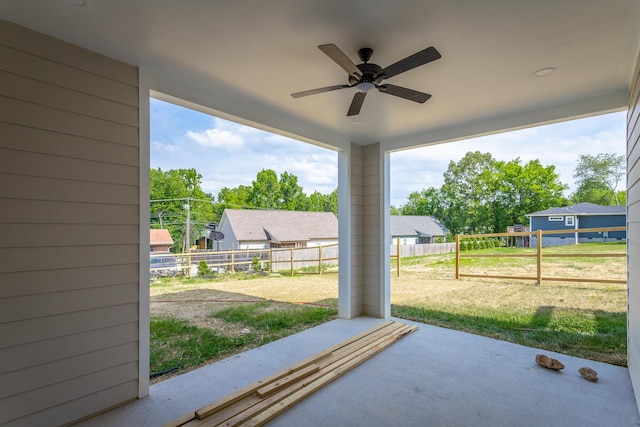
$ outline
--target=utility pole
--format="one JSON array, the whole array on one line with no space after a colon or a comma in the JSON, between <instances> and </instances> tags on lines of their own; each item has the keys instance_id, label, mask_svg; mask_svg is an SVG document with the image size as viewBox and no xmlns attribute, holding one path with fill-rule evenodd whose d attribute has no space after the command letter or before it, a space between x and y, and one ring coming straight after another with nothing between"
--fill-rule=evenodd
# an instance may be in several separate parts
<instances>
[{"instance_id":1,"label":"utility pole","mask_svg":"<svg viewBox=\"0 0 640 427\"><path fill-rule=\"evenodd\" d=\"M190 246L190 198L187 198L187 203L184 207L187 209L186 224L185 243L186 241L186 252L189 252Z\"/></svg>"},{"instance_id":2,"label":"utility pole","mask_svg":"<svg viewBox=\"0 0 640 427\"><path fill-rule=\"evenodd\" d=\"M187 209L186 224L186 233L185 239L186 245L187 259L188 277L191 278L191 266L190 243L190 198L187 198L187 205L184 207Z\"/></svg>"}]
</instances>

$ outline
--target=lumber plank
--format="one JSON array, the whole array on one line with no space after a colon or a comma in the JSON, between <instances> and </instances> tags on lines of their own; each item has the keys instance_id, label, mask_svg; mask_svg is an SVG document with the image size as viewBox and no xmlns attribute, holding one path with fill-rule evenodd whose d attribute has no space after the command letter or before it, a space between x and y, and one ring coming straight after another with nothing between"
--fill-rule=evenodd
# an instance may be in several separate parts
<instances>
[{"instance_id":1,"label":"lumber plank","mask_svg":"<svg viewBox=\"0 0 640 427\"><path fill-rule=\"evenodd\" d=\"M247 423L255 424L256 420L265 423L316 390L372 357L398 340L417 329L417 327L390 320L292 365L280 371L266 377L174 421L163 427L178 427L232 426Z\"/></svg>"},{"instance_id":2,"label":"lumber plank","mask_svg":"<svg viewBox=\"0 0 640 427\"><path fill-rule=\"evenodd\" d=\"M261 426L274 418L286 410L328 384L334 381L380 352L408 334L416 330L418 328L414 326L407 329L404 333L390 336L383 341L361 353L356 357L351 358L348 362L324 375L313 382L282 399L276 404L260 412L243 424L243 426Z\"/></svg>"},{"instance_id":3,"label":"lumber plank","mask_svg":"<svg viewBox=\"0 0 640 427\"><path fill-rule=\"evenodd\" d=\"M301 381L295 383L275 394L265 399L259 399L257 396L249 399L245 410L241 411L229 418L228 413L216 415L202 424L197 425L201 427L220 426L229 427L239 425L246 422L280 401L297 392L308 387L316 381L331 372L341 372L340 376L349 370L367 360L382 350L413 331L418 327L400 324L404 326L399 330L387 335L383 336L354 352L345 353L342 356L330 359L332 362L327 364L328 361L322 361L327 365L316 373L305 378ZM355 364L354 360L361 360Z\"/></svg>"},{"instance_id":4,"label":"lumber plank","mask_svg":"<svg viewBox=\"0 0 640 427\"><path fill-rule=\"evenodd\" d=\"M201 419L256 392L260 388L291 374L323 359L331 356L331 351L325 350L286 368L276 373L264 378L241 389L195 411L195 417Z\"/></svg>"},{"instance_id":5,"label":"lumber plank","mask_svg":"<svg viewBox=\"0 0 640 427\"><path fill-rule=\"evenodd\" d=\"M269 396L274 393L282 389L287 387L293 383L314 373L315 373L321 369L318 365L312 364L303 369L298 371L291 375L283 378L257 390L257 395L262 398Z\"/></svg>"},{"instance_id":6,"label":"lumber plank","mask_svg":"<svg viewBox=\"0 0 640 427\"><path fill-rule=\"evenodd\" d=\"M181 427L186 425L195 418L195 412L191 412L179 418L165 424L161 427Z\"/></svg>"},{"instance_id":7,"label":"lumber plank","mask_svg":"<svg viewBox=\"0 0 640 427\"><path fill-rule=\"evenodd\" d=\"M293 365L245 387L227 396L201 408L195 411L196 417L200 419L204 418L215 412L244 398L256 392L260 388L293 373L298 370L315 363L329 356L334 352L358 340L398 323L392 320L390 320L340 343L339 343L328 349L307 358Z\"/></svg>"}]
</instances>

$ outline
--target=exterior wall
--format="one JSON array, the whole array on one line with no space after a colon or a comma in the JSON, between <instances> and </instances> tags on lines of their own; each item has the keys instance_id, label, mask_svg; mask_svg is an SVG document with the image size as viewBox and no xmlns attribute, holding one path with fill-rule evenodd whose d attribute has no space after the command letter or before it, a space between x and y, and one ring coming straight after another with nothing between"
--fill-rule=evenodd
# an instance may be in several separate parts
<instances>
[{"instance_id":1,"label":"exterior wall","mask_svg":"<svg viewBox=\"0 0 640 427\"><path fill-rule=\"evenodd\" d=\"M542 243L543 247L557 246L570 245L576 245L575 233L570 235L562 236L555 235L547 236L542 236ZM537 247L537 238L534 234L530 238L529 247Z\"/></svg>"},{"instance_id":2,"label":"exterior wall","mask_svg":"<svg viewBox=\"0 0 640 427\"><path fill-rule=\"evenodd\" d=\"M224 239L219 242L219 250L229 250L234 248L233 244L234 245L237 241L236 237L228 221L225 221L226 218L222 218L217 231L219 231L224 234Z\"/></svg>"},{"instance_id":3,"label":"exterior wall","mask_svg":"<svg viewBox=\"0 0 640 427\"><path fill-rule=\"evenodd\" d=\"M169 245L150 245L150 252L151 254L164 253L168 253L170 252L169 247Z\"/></svg>"},{"instance_id":4,"label":"exterior wall","mask_svg":"<svg viewBox=\"0 0 640 427\"><path fill-rule=\"evenodd\" d=\"M565 230L572 231L575 229L575 225L571 226L565 226L565 219L564 215L562 221L551 221L545 216L537 216L535 217L530 217L530 231L545 230ZM577 244L575 232L565 234L551 234L542 236L542 242L543 246L556 246ZM530 240L530 247L535 247L537 244L537 238L535 235L531 235Z\"/></svg>"},{"instance_id":5,"label":"exterior wall","mask_svg":"<svg viewBox=\"0 0 640 427\"><path fill-rule=\"evenodd\" d=\"M589 215L585 216L575 216L575 226L565 226L564 216L562 221L549 221L547 217L531 217L531 230L564 230L573 231L575 227L582 228L592 228L622 226L626 225L626 217L623 215ZM554 246L569 245L578 243L597 242L621 240L626 238L626 232L622 231L608 233L608 238L604 238L602 233L595 232L585 233L578 233L577 243L575 233L544 235L542 239L543 246ZM537 243L536 235L532 235L530 239L530 246L535 247Z\"/></svg>"},{"instance_id":6,"label":"exterior wall","mask_svg":"<svg viewBox=\"0 0 640 427\"><path fill-rule=\"evenodd\" d=\"M253 242L249 242L245 241L246 242L228 242L233 246L229 249L268 249L270 246L269 242L265 241L263 242L257 241ZM225 240L227 240L226 235L225 236ZM221 249L222 251L222 246Z\"/></svg>"},{"instance_id":7,"label":"exterior wall","mask_svg":"<svg viewBox=\"0 0 640 427\"><path fill-rule=\"evenodd\" d=\"M400 245L409 245L418 244L418 237L414 236L392 236L391 239L391 245L397 245L398 241L399 238L400 240Z\"/></svg>"},{"instance_id":8,"label":"exterior wall","mask_svg":"<svg viewBox=\"0 0 640 427\"><path fill-rule=\"evenodd\" d=\"M338 239L312 239L307 243L307 247L327 246L332 245L338 244Z\"/></svg>"},{"instance_id":9,"label":"exterior wall","mask_svg":"<svg viewBox=\"0 0 640 427\"><path fill-rule=\"evenodd\" d=\"M140 232L139 107L138 72L136 68L0 20L0 223L0 355L0 424L23 425L61 425L138 397L148 382L137 380L143 369L139 363L139 274L140 251L148 255L148 240L140 248L141 233L148 235L147 226Z\"/></svg>"},{"instance_id":10,"label":"exterior wall","mask_svg":"<svg viewBox=\"0 0 640 427\"><path fill-rule=\"evenodd\" d=\"M575 226L566 226L564 216L562 221L551 221L546 217L531 217L531 231L543 230L567 230L571 232L575 229ZM574 235L571 233L566 235L567 237Z\"/></svg>"},{"instance_id":11,"label":"exterior wall","mask_svg":"<svg viewBox=\"0 0 640 427\"><path fill-rule=\"evenodd\" d=\"M603 227L626 226L626 215L616 215L600 216L592 215L590 216L580 216L578 222L579 228L596 228ZM602 232L593 232L589 233L579 233L579 242L591 242L604 241ZM607 241L621 240L626 239L626 231L617 231L615 232L608 232L608 236Z\"/></svg>"},{"instance_id":12,"label":"exterior wall","mask_svg":"<svg viewBox=\"0 0 640 427\"><path fill-rule=\"evenodd\" d=\"M639 161L640 157L640 70L639 61L636 61L636 67L631 88L628 114L627 133L627 258L628 284L628 363L631 380L634 387L636 400L640 409L640 165Z\"/></svg>"}]
</instances>

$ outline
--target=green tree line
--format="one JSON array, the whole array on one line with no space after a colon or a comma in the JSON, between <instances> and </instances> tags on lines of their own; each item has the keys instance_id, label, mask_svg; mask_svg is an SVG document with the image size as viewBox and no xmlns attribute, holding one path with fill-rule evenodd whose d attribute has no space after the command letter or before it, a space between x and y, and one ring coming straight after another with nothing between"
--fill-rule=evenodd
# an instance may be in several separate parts
<instances>
[{"instance_id":1,"label":"green tree line","mask_svg":"<svg viewBox=\"0 0 640 427\"><path fill-rule=\"evenodd\" d=\"M452 234L505 232L508 225L528 223L527 213L584 202L606 205L626 203L625 192L616 190L625 172L624 156L618 156L614 154L580 155L574 173L577 190L567 198L564 193L568 186L560 181L554 165L543 166L538 159L523 163L519 158L509 161L497 161L491 153L469 152L457 162L451 161L443 175L444 181L440 188L431 187L410 193L407 203L400 207L392 207L392 214L433 216L444 224Z\"/></svg>"},{"instance_id":2,"label":"green tree line","mask_svg":"<svg viewBox=\"0 0 640 427\"><path fill-rule=\"evenodd\" d=\"M317 191L307 196L299 184L296 176L285 171L279 176L272 169L265 169L257 173L256 178L250 186L243 185L233 188L222 187L217 197L202 190L202 175L194 169L174 169L164 171L160 168L150 170L150 220L152 228L167 228L174 239L173 252L180 252L186 248L187 212L189 212L189 241L192 245L203 233L208 224L219 221L225 208L242 209L272 209L333 212L337 215L338 201L337 189L328 194L323 194Z\"/></svg>"},{"instance_id":3,"label":"green tree line","mask_svg":"<svg viewBox=\"0 0 640 427\"><path fill-rule=\"evenodd\" d=\"M527 213L584 202L606 205L626 204L626 193L617 189L625 174L625 157L607 153L579 156L574 173L577 190L568 197L563 196L568 186L561 182L553 165L543 166L538 159L523 163L519 158L509 161L497 161L491 153L469 152L457 162L451 161L443 175L443 185L439 188L431 187L410 193L406 204L400 207L391 207L392 214L433 216L445 225L452 234L504 232L508 225L528 223ZM194 169L180 169L164 171L159 168L150 171L151 203L151 226L169 228L175 243L174 251L183 250L186 240L187 206L190 213L190 243L201 236L206 224L218 222L225 208L246 209L272 209L333 212L338 215L338 188L326 195L316 191L309 195L305 194L295 175L284 171L279 175L271 169L260 170L250 185L240 185L233 188L223 187L216 197L202 190L202 176Z\"/></svg>"}]
</instances>

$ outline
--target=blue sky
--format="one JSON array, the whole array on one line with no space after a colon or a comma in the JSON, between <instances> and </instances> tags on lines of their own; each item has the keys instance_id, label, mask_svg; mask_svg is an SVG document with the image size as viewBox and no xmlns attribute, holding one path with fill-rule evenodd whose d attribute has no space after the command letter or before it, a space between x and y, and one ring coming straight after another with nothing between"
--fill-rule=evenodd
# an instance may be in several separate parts
<instances>
[{"instance_id":1,"label":"blue sky","mask_svg":"<svg viewBox=\"0 0 640 427\"><path fill-rule=\"evenodd\" d=\"M261 169L273 169L279 174L285 171L296 175L305 192L309 194L316 190L327 194L337 187L337 153L326 149L224 120L157 100L151 99L151 167L163 169L194 168L203 176L203 189L216 197L221 188L249 185ZM391 204L398 206L405 204L409 193L431 187L439 187L442 183L442 176L450 161L457 161L469 151L491 152L494 158L507 161L519 157L523 163L538 158L544 166L555 165L561 181L575 190L572 175L579 155L605 153L625 154L625 111L605 115L439 145L391 153ZM625 188L623 182L618 189Z\"/></svg>"}]
</instances>

